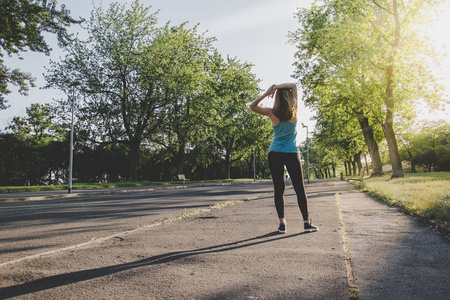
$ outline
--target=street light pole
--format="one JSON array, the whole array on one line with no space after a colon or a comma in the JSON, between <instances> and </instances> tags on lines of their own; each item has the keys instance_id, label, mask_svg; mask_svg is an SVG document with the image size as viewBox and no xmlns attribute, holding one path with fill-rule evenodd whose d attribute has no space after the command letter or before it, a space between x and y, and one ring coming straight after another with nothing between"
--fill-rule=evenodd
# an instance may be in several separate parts
<instances>
[{"instance_id":1,"label":"street light pole","mask_svg":"<svg viewBox=\"0 0 450 300\"><path fill-rule=\"evenodd\" d=\"M254 177L254 181L256 181L256 145L254 148L253 155L254 153L253 158L253 165Z\"/></svg>"},{"instance_id":2,"label":"street light pole","mask_svg":"<svg viewBox=\"0 0 450 300\"><path fill-rule=\"evenodd\" d=\"M72 190L72 181L73 161L73 141L74 121L74 113L75 93L75 88L76 86L80 86L83 82L80 80L75 80L70 85L72 88L72 92L71 119L71 123L70 144L69 165L69 174L68 189L68 193L71 194Z\"/></svg>"},{"instance_id":3,"label":"street light pole","mask_svg":"<svg viewBox=\"0 0 450 300\"><path fill-rule=\"evenodd\" d=\"M308 130L308 126L303 124L302 122L302 127L305 128L306 128L307 132L307 140L306 138L307 142L307 172L308 184L310 183L310 179L309 164L309 143Z\"/></svg>"}]
</instances>

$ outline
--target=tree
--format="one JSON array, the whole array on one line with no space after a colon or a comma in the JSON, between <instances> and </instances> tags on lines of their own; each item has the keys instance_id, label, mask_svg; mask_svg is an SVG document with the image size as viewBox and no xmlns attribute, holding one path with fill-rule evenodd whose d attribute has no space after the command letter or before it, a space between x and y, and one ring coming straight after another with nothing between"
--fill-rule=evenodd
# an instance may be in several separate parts
<instances>
[{"instance_id":1,"label":"tree","mask_svg":"<svg viewBox=\"0 0 450 300\"><path fill-rule=\"evenodd\" d=\"M449 146L450 136L450 125L446 122L423 122L419 127L415 126L403 134L401 134L399 139L403 147L401 148L400 153L403 159L403 160L411 162L411 171L416 173L416 167L419 166L425 167L428 172L435 171L450 171L450 150Z\"/></svg>"},{"instance_id":2,"label":"tree","mask_svg":"<svg viewBox=\"0 0 450 300\"><path fill-rule=\"evenodd\" d=\"M173 58L162 75L167 83L163 86L169 93L167 106L165 108L165 118L161 125L157 135L149 136L149 139L167 149L175 160L177 174L185 174L184 167L187 147L192 148L195 141L205 122L209 120L214 98L209 96L208 89L210 70L210 56L212 52L211 39L198 34L196 28L188 29L185 24L178 27L171 27L167 26L161 31L160 53L172 54Z\"/></svg>"},{"instance_id":3,"label":"tree","mask_svg":"<svg viewBox=\"0 0 450 300\"><path fill-rule=\"evenodd\" d=\"M322 167L329 165L334 168L338 159L344 162L346 169L346 175L355 175L361 168L361 160L360 155L361 151L365 149L364 139L359 132L354 129L358 126L357 121L351 114L346 114L344 109L337 109L330 105L321 107L315 118L317 122L314 137L314 142L315 146L322 154L320 159Z\"/></svg>"},{"instance_id":4,"label":"tree","mask_svg":"<svg viewBox=\"0 0 450 300\"><path fill-rule=\"evenodd\" d=\"M299 57L310 58L306 63L300 62L300 71L306 70L307 74L315 74L312 79L314 93L323 86L322 81L327 83L321 94L315 95L315 99L328 94L334 95L338 92L339 97L327 97L329 102L339 99L348 99L351 108L357 113L362 112L363 118L380 125L388 145L390 158L393 170L393 178L403 176L396 138L394 131L394 117L400 115L409 119L413 114L413 102L423 100L432 105L436 105L440 99L441 88L436 82L430 71L433 65L435 56L431 52L429 46L418 32L417 24L425 20L430 11L440 1L424 0L401 2L399 5L397 0L359 0L357 1L326 1L323 7L314 7L309 11L300 11L299 16L306 16L312 21L310 39L302 40L304 34L300 31L292 38L299 41L302 51Z\"/></svg>"},{"instance_id":5,"label":"tree","mask_svg":"<svg viewBox=\"0 0 450 300\"><path fill-rule=\"evenodd\" d=\"M225 174L226 178L230 178L231 174L231 164L236 161L240 160L248 154L254 151L253 147L256 145L263 145L271 131L270 124L268 121L250 111L247 104L258 96L258 81L251 72L251 64L247 63L242 63L235 58L226 57L228 59L218 63L219 67L218 71L212 79L215 83L213 86L215 98L219 100L216 103L214 119L210 125L215 136L217 151L223 155L225 167Z\"/></svg>"},{"instance_id":6,"label":"tree","mask_svg":"<svg viewBox=\"0 0 450 300\"><path fill-rule=\"evenodd\" d=\"M18 116L14 117L7 129L11 130L14 138L10 138L8 134L3 137L5 141L9 140L11 145L3 144L5 154L8 158L7 167L9 173L4 181L13 184L23 185L28 179L32 184L51 183L53 177L63 178L64 174L67 169L68 147L67 133L64 129L64 125L58 125L56 113L52 108L50 104L41 104L35 103L26 108L26 116L22 117ZM17 151L21 153L13 153Z\"/></svg>"},{"instance_id":7,"label":"tree","mask_svg":"<svg viewBox=\"0 0 450 300\"><path fill-rule=\"evenodd\" d=\"M192 87L194 80L190 78L199 70L192 67L189 60L195 60L201 51L208 48L210 41L197 34L196 29L188 30L184 25L172 27L168 24L161 28L156 28L156 15L150 13L150 9L135 1L127 11L125 6L114 2L106 12L101 7L93 12L88 26L89 38L85 41L76 39L65 48L69 55L59 63L53 62L47 76L48 86L57 87L70 94L70 82L77 77L85 82L79 91L83 96L78 108L79 119L84 129L89 130L93 143L121 143L129 146L129 179L133 180L137 178L138 165L141 145L144 140L153 138L159 133L160 127L171 113L170 105L176 105L177 101L188 95L186 89ZM62 105L70 105L69 101L62 101Z\"/></svg>"},{"instance_id":8,"label":"tree","mask_svg":"<svg viewBox=\"0 0 450 300\"><path fill-rule=\"evenodd\" d=\"M329 123L333 125L333 132L338 133L341 129L347 132L350 118L357 118L372 160L372 176L378 176L383 174L381 160L374 128L369 117L368 109L364 109L364 103L370 102L371 96L368 92L361 90L362 87L355 82L355 75L346 69L352 69L351 63L355 59L354 54L341 49L333 49L335 43L334 39L339 30L334 23L334 10L332 6L317 7L313 6L310 10L300 10L297 16L302 25L300 29L290 35L292 43L296 43L299 50L295 55L298 59L295 63L296 69L295 78L299 79L303 87L305 104L316 109L320 119L327 123L326 119L331 118ZM346 145L342 145L344 152L348 150ZM355 68L356 76L359 68ZM338 123L338 119L345 120Z\"/></svg>"},{"instance_id":9,"label":"tree","mask_svg":"<svg viewBox=\"0 0 450 300\"><path fill-rule=\"evenodd\" d=\"M25 154L30 154L30 149L26 143L26 142L20 139L13 134L4 133L0 133L0 185L24 185L28 178L26 172Z\"/></svg>"},{"instance_id":10,"label":"tree","mask_svg":"<svg viewBox=\"0 0 450 300\"><path fill-rule=\"evenodd\" d=\"M32 140L35 143L45 144L51 140L56 140L61 139L64 135L63 128L57 125L56 121L57 117L50 104L43 104L35 103L26 108L27 117L22 117L18 116L14 117L11 123L7 128L11 130L19 138Z\"/></svg>"},{"instance_id":11,"label":"tree","mask_svg":"<svg viewBox=\"0 0 450 300\"><path fill-rule=\"evenodd\" d=\"M156 26L156 14L150 13L150 9L135 1L129 7L114 2L105 12L102 8L95 9L87 26L89 37L85 40L75 38L65 49L68 55L59 62L52 62L46 77L49 87L59 88L71 96L74 90L78 132L87 135L92 150L94 145L121 144L128 146L129 170L128 179L137 179L140 166L140 155L145 151L145 166L151 161L159 161L160 157L169 158L175 162L170 164L170 172L184 173L186 154L201 144L216 148L214 154L225 150L229 155L241 156L243 145L247 146L244 134L251 135L249 131L241 133L247 121L248 110L245 104L255 96L257 91L257 81L251 72L249 63L241 64L235 59L224 61L212 47L213 38L208 38L197 32L197 26L191 29L185 24L173 27L169 23L160 28ZM62 110L67 112L74 99L59 100ZM84 81L81 87L73 90L70 84L75 79ZM147 154L152 150L159 152L161 156ZM144 170L145 176L153 176L150 171ZM160 172L159 176L167 176L167 172Z\"/></svg>"},{"instance_id":12,"label":"tree","mask_svg":"<svg viewBox=\"0 0 450 300\"><path fill-rule=\"evenodd\" d=\"M0 35L0 109L6 109L8 100L4 97L12 92L8 88L8 84L19 86L19 92L26 95L30 85L34 86L34 79L31 74L23 72L18 69L12 70L5 65L3 58L5 53L10 56L14 54L20 57L20 53L28 50L36 52L42 52L48 55L51 49L44 39L42 33L52 33L57 35L58 40L60 47L65 45L72 39L66 28L72 24L80 24L81 20L76 20L69 16L70 12L63 4L59 11L56 7L57 0L1 0L0 11L1 18Z\"/></svg>"}]
</instances>

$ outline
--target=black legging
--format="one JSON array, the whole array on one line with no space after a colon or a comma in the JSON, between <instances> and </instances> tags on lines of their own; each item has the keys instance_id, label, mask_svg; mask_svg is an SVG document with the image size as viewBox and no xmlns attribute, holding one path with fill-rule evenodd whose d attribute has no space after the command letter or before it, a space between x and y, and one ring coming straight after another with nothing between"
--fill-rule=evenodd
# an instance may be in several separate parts
<instances>
[{"instance_id":1,"label":"black legging","mask_svg":"<svg viewBox=\"0 0 450 300\"><path fill-rule=\"evenodd\" d=\"M268 160L274 186L274 194L276 210L279 218L284 218L284 192L285 188L284 173L284 167L285 165L291 178L293 186L297 196L298 205L302 214L304 221L309 220L309 217L307 203L307 198L304 185L302 168L299 156L297 153L287 153L275 152L271 151L268 156Z\"/></svg>"}]
</instances>

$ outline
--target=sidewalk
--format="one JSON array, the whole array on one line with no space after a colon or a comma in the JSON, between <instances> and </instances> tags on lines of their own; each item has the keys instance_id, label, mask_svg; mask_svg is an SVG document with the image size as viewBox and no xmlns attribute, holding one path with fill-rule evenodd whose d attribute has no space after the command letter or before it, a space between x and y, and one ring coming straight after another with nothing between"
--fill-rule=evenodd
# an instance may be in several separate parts
<instances>
[{"instance_id":1,"label":"sidewalk","mask_svg":"<svg viewBox=\"0 0 450 300\"><path fill-rule=\"evenodd\" d=\"M341 206L346 228L346 236L350 246L352 268L361 299L403 299L407 300L432 299L440 300L449 299L450 291L450 244L449 240L427 228L414 219L400 212L397 208L393 208L375 200L366 193L343 193L341 197Z\"/></svg>"},{"instance_id":2,"label":"sidewalk","mask_svg":"<svg viewBox=\"0 0 450 300\"><path fill-rule=\"evenodd\" d=\"M0 270L0 299L96 299L350 299L349 274L353 274L359 299L446 299L450 293L450 244L446 239L434 233L408 217L360 192L346 192L346 182L328 180L307 184L310 214L315 224L321 228L318 232L305 234L292 187L286 190L286 216L288 223L288 233L284 235L275 233L278 225L272 194L242 203L116 237L95 245L15 264ZM346 265L346 256L351 258L351 266Z\"/></svg>"}]
</instances>

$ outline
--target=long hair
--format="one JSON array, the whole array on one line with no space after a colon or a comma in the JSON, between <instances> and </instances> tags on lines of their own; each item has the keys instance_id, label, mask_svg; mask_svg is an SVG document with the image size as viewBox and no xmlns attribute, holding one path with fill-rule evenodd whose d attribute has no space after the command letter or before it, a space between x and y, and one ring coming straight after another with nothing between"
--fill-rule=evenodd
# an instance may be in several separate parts
<instances>
[{"instance_id":1,"label":"long hair","mask_svg":"<svg viewBox=\"0 0 450 300\"><path fill-rule=\"evenodd\" d=\"M274 114L281 122L285 122L295 118L297 111L297 99L294 98L292 93L290 89L285 88L281 89L278 89L276 92L274 105L272 110Z\"/></svg>"}]
</instances>

